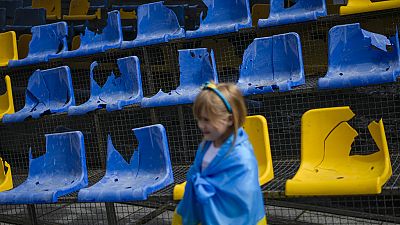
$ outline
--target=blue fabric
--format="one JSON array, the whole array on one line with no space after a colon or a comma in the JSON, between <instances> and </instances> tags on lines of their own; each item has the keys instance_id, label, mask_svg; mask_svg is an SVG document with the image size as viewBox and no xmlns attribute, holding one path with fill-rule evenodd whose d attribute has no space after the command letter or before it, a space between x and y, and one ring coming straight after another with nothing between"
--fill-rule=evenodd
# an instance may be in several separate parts
<instances>
[{"instance_id":1,"label":"blue fabric","mask_svg":"<svg viewBox=\"0 0 400 225\"><path fill-rule=\"evenodd\" d=\"M184 196L177 208L177 213L181 215L183 224L188 225L196 225L200 223L204 225L211 224L225 224L248 225L257 224L265 215L262 193L259 184L257 163L252 146L244 130L240 128L233 148L232 149L233 135L229 137L221 147L216 156L205 170L201 171L201 166L203 158L211 142L203 142L198 148L194 163L189 170L187 177L187 181Z\"/></svg>"}]
</instances>

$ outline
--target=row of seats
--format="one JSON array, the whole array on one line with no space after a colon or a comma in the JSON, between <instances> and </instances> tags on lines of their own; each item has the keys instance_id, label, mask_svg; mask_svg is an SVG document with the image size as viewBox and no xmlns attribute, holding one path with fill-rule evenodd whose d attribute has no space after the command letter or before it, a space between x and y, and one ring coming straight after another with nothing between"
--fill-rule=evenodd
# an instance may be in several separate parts
<instances>
[{"instance_id":1,"label":"row of seats","mask_svg":"<svg viewBox=\"0 0 400 225\"><path fill-rule=\"evenodd\" d=\"M231 32L237 30L239 23L229 24L219 24L225 28L209 26L201 28L195 31L186 31L180 27L175 14L161 3L157 2L140 6L138 11L139 17L143 19L138 21L138 31L136 39L124 41L121 24L120 15L118 11L113 11L108 13L107 24L100 34L86 28L85 32L76 38L74 37L72 43L72 49L68 50L68 26L65 22L61 22L33 27L31 39L27 48L29 37L25 36L20 37L17 48L16 39L15 35L5 33L1 34L6 41L2 44L6 47L0 50L0 66L8 65L11 67L34 64L47 61L54 58L65 58L74 57L98 53L111 49L120 48L125 49L167 42L174 39L195 37L192 35L197 32L204 34L210 32L206 35L213 35L217 32ZM331 29L330 34L330 48L337 48L333 44L333 32ZM18 59L17 49L19 48L23 56L28 52L27 57ZM394 45L399 44L394 39L389 45ZM372 40L372 44L378 43ZM384 40L385 44L390 42ZM367 32L362 31L366 35ZM340 28L335 29L340 30Z\"/></svg>"},{"instance_id":2,"label":"row of seats","mask_svg":"<svg viewBox=\"0 0 400 225\"><path fill-rule=\"evenodd\" d=\"M110 136L108 138L106 172L105 176L93 186L85 188L88 184L83 135L80 131L46 135L46 154L32 160L32 152L29 153L29 172L27 180L19 186L9 191L0 193L0 204L20 204L53 203L57 201L59 197L79 190L78 201L87 202L115 202L145 200L148 195L169 185L174 182L168 147L167 137L164 127L159 124L140 128L133 129L139 142L138 150L134 152L129 163L125 161L112 144ZM383 185L388 181L392 174L390 158L383 124L382 120L370 123L368 128L379 150L369 155L350 155L351 146L358 133L346 122L355 116L348 106L308 110L302 117L302 126L301 165L294 177L286 181L285 193L289 196L376 194L381 193ZM254 150L258 162L259 178L260 185L264 185L274 178L273 165L270 146L267 122L263 116L247 116L244 126ZM7 174L3 170L3 164L0 168L0 190L8 190L12 188L11 167L6 162ZM173 196L175 200L182 199L185 183L174 186Z\"/></svg>"},{"instance_id":3,"label":"row of seats","mask_svg":"<svg viewBox=\"0 0 400 225\"><path fill-rule=\"evenodd\" d=\"M168 144L165 128L159 124L133 129L139 145L132 156L130 162L126 162L113 145L110 136L108 136L106 174L99 182L88 188L88 176L86 164L84 137L80 131L50 134L46 134L46 154L33 159L31 149L29 153L29 169L28 178L20 185L10 191L0 192L0 204L29 204L57 202L58 197L72 193L79 190L78 200L83 201L98 201L105 202L109 201L116 202L123 201L146 200L148 195L169 185L174 182L172 168L170 160ZM9 190L13 187L11 175L11 167L5 163L8 168L8 173L4 174L4 167L1 167L0 178L5 177L5 179L0 179L0 190Z\"/></svg>"},{"instance_id":4,"label":"row of seats","mask_svg":"<svg viewBox=\"0 0 400 225\"><path fill-rule=\"evenodd\" d=\"M106 0L102 1L74 0L70 0L69 15L61 15L61 0L32 0L32 9L41 8L45 10L46 16L41 11L40 15L34 10L26 9L23 15L30 14L28 17L23 17L20 21L25 26L33 26L31 19L45 23L46 18L49 20L62 19L68 21L101 19L101 14L100 9L115 9L120 10L123 15L123 19L132 19L136 18L135 11L140 9L141 5L134 4L114 5L110 7L110 3ZM252 8L253 13L257 20L253 20L261 27L273 26L315 20L319 17L327 15L325 0L313 0L315 1L299 0L291 5L286 5L284 0L271 0L269 4L255 4ZM216 24L223 24L225 20L231 20L230 25L234 21L248 21L244 26L248 26L250 16L249 1L245 0L228 2L221 0L213 0L211 1L205 1L204 4L207 8L207 17L200 22L205 26L212 26ZM341 6L339 14L344 15L395 8L400 6L400 0L390 0L382 2L372 2L369 0L349 0L346 6ZM168 5L177 15L181 24L184 24L185 12L188 8L199 7L199 5L179 4ZM16 8L23 6L23 1L19 0L11 2L2 0L0 3L0 8L4 7L13 15ZM269 19L259 19L266 15L269 10ZM95 10L94 14L88 14L89 9ZM14 25L23 25L21 24L14 21ZM14 18L17 19L17 10Z\"/></svg>"},{"instance_id":5,"label":"row of seats","mask_svg":"<svg viewBox=\"0 0 400 225\"><path fill-rule=\"evenodd\" d=\"M206 82L212 80L218 82L216 64L213 51L205 48L179 50L180 84L176 89L166 93L161 90L152 97L143 97L142 82L139 58L134 56L117 59L118 66L121 76L116 77L112 72L105 83L101 88L96 82L93 71L98 66L97 62L93 62L90 67L90 97L88 101L76 107L71 75L69 67L65 66L51 69L35 71L29 79L26 91L25 107L13 115L10 79L6 77L7 92L2 97L9 100L2 103L0 115L4 115L2 121L6 123L23 121L27 117L38 118L45 113L55 113L66 112L70 115L81 115L104 107L109 111L120 110L127 105L139 104L143 107L157 107L192 103L200 90L200 86ZM400 62L399 39L398 34L390 38L361 29L358 23L333 27L330 32L329 68L327 74L318 80L318 88L323 89L344 88L394 82L400 74ZM288 91L305 83L305 79L299 34L291 32L262 38L256 38L248 47L244 53L237 85L245 96L276 91ZM393 47L391 51L386 50L388 45Z\"/></svg>"}]
</instances>

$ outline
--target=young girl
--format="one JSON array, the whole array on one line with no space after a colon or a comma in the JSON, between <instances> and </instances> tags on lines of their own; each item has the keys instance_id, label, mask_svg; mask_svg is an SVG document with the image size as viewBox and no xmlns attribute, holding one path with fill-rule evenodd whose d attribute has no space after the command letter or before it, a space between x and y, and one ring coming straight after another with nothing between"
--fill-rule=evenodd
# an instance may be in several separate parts
<instances>
[{"instance_id":1,"label":"young girl","mask_svg":"<svg viewBox=\"0 0 400 225\"><path fill-rule=\"evenodd\" d=\"M203 136L203 140L197 151L194 163L189 170L187 176L187 182L183 198L179 204L173 219L173 224L196 225L218 224L225 225L233 224L238 225L247 225L266 224L263 199L258 179L258 169L252 146L242 126L245 120L247 110L240 91L234 84L219 84L207 83L194 102L193 112Z\"/></svg>"}]
</instances>

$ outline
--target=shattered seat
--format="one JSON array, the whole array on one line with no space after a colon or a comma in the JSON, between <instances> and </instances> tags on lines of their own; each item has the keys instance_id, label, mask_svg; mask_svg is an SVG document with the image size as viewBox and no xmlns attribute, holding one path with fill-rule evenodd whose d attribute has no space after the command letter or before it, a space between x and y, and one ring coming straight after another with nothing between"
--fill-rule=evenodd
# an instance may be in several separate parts
<instances>
[{"instance_id":1,"label":"shattered seat","mask_svg":"<svg viewBox=\"0 0 400 225\"><path fill-rule=\"evenodd\" d=\"M29 151L29 169L28 178L20 185L12 190L0 193L0 203L5 204L29 204L52 203L57 202L58 197L72 193L88 185L84 140L83 134L78 130L73 132L59 133L46 135L46 153L34 159L32 157L32 150Z\"/></svg>"},{"instance_id":2,"label":"shattered seat","mask_svg":"<svg viewBox=\"0 0 400 225\"><path fill-rule=\"evenodd\" d=\"M173 183L173 176L169 153L167 137L164 127L160 124L133 129L139 143L138 147L133 154L129 163L127 163L114 147L110 136L108 136L107 157L107 163L106 174L99 182L88 188L80 190L78 196L78 201L83 202L120 202L142 200L146 200L148 195L165 187Z\"/></svg>"},{"instance_id":3,"label":"shattered seat","mask_svg":"<svg viewBox=\"0 0 400 225\"><path fill-rule=\"evenodd\" d=\"M394 82L400 74L400 65L399 40L398 33L393 37L387 38L386 36L374 33L361 29L358 22L353 24L339 25L330 29L329 34L329 44L328 67L328 71L325 77L319 78L318 85L319 89L349 88L353 87Z\"/></svg>"},{"instance_id":4,"label":"shattered seat","mask_svg":"<svg viewBox=\"0 0 400 225\"><path fill-rule=\"evenodd\" d=\"M93 54L103 52L110 49L116 48L120 48L122 41L122 30L121 25L120 16L118 11L112 11L108 13L107 24L104 28L101 33L97 33L88 29L86 26L84 33L80 35L80 45L78 49L70 51L64 51L57 54L53 54L48 57L51 58L67 58L80 56Z\"/></svg>"},{"instance_id":5,"label":"shattered seat","mask_svg":"<svg viewBox=\"0 0 400 225\"><path fill-rule=\"evenodd\" d=\"M45 8L46 10L46 19L49 20L60 20L61 18L61 0L32 0L32 8Z\"/></svg>"},{"instance_id":6,"label":"shattered seat","mask_svg":"<svg viewBox=\"0 0 400 225\"><path fill-rule=\"evenodd\" d=\"M255 94L260 94L276 90L283 91L289 91L295 86L301 85L305 83L305 78L300 38L297 33L292 32L284 34L276 35L269 37L257 38L248 46L243 55L243 61L240 70L240 76L237 85L245 96Z\"/></svg>"},{"instance_id":7,"label":"shattered seat","mask_svg":"<svg viewBox=\"0 0 400 225\"><path fill-rule=\"evenodd\" d=\"M268 127L265 117L258 115L253 116L247 116L243 127L249 138L254 150L254 153L258 163L258 169L260 187L270 181L274 178L272 159L270 145ZM183 198L186 182L179 184L175 185L173 192L173 200L179 200Z\"/></svg>"},{"instance_id":8,"label":"shattered seat","mask_svg":"<svg viewBox=\"0 0 400 225\"><path fill-rule=\"evenodd\" d=\"M186 30L186 38L196 38L200 37L216 35L233 32L237 32L239 29L251 27L252 25L251 17L250 13L249 0L237 0L233 1L219 0L203 0L203 2L206 6L208 8L206 17L203 20L202 16L206 14L203 11L200 16L200 25L198 29L192 31Z\"/></svg>"},{"instance_id":9,"label":"shattered seat","mask_svg":"<svg viewBox=\"0 0 400 225\"><path fill-rule=\"evenodd\" d=\"M10 60L9 65L11 67L15 67L34 64L45 62L49 61L49 55L62 53L68 50L67 39L68 30L67 25L64 21L55 23L37 26L32 27L31 31L32 35L32 38L29 44L29 49L28 54L25 58L18 60Z\"/></svg>"},{"instance_id":10,"label":"shattered seat","mask_svg":"<svg viewBox=\"0 0 400 225\"><path fill-rule=\"evenodd\" d=\"M392 170L391 165L386 137L382 119L378 122L372 121L368 127L370 133L378 148L378 151L368 155L350 154L352 144L355 137L359 134L346 122L355 116L349 107L335 107L310 110L305 113L302 118L301 147L301 164L295 176L291 179L287 180L285 193L289 196L353 195L360 194L377 194L381 193L382 187L392 174Z\"/></svg>"},{"instance_id":11,"label":"shattered seat","mask_svg":"<svg viewBox=\"0 0 400 225\"><path fill-rule=\"evenodd\" d=\"M106 107L107 111L121 110L125 106L140 103L143 96L140 67L139 59L135 56L128 57L117 59L118 66L121 73L121 77L116 77L112 71L103 87L99 86L94 79L93 69L98 65L96 61L92 63L90 68L91 94L89 100L81 105L69 107L68 112L69 115L81 115L100 108Z\"/></svg>"},{"instance_id":12,"label":"shattered seat","mask_svg":"<svg viewBox=\"0 0 400 225\"><path fill-rule=\"evenodd\" d=\"M3 163L3 160L0 156L0 192L6 191L12 189L13 187L12 175L11 171L11 167L5 160ZM7 168L7 170L4 169Z\"/></svg>"},{"instance_id":13,"label":"shattered seat","mask_svg":"<svg viewBox=\"0 0 400 225\"><path fill-rule=\"evenodd\" d=\"M326 16L327 14L326 5L325 0L299 0L295 1L294 5L286 8L285 5L286 0L270 0L270 6L269 15L268 19L261 19L257 22L259 27L266 27L282 25L286 24L297 23L314 20L317 20L318 17Z\"/></svg>"},{"instance_id":14,"label":"shattered seat","mask_svg":"<svg viewBox=\"0 0 400 225\"><path fill-rule=\"evenodd\" d=\"M146 97L142 99L141 107L156 107L192 103L199 92L201 87L205 82L212 80L218 84L218 80L215 61L213 51L209 53L206 48L199 48L197 49L192 49L178 50L179 54L180 78L180 86L168 93L165 93L161 90L155 95L149 98Z\"/></svg>"},{"instance_id":15,"label":"shattered seat","mask_svg":"<svg viewBox=\"0 0 400 225\"><path fill-rule=\"evenodd\" d=\"M163 5L163 2L156 2L154 3L145 4L139 6L137 10L137 36L135 40L131 41L124 41L122 44L122 48L131 48L140 46L156 44L166 42L173 39L185 37L184 29L180 27L177 17L174 12L170 9Z\"/></svg>"},{"instance_id":16,"label":"shattered seat","mask_svg":"<svg viewBox=\"0 0 400 225\"><path fill-rule=\"evenodd\" d=\"M388 0L376 2L371 2L371 0L347 0L347 5L345 6L341 6L340 9L340 15L345 15L361 13L368 12L377 11L396 8L400 8L400 0Z\"/></svg>"},{"instance_id":17,"label":"shattered seat","mask_svg":"<svg viewBox=\"0 0 400 225\"><path fill-rule=\"evenodd\" d=\"M4 78L6 86L6 91L4 94L0 95L0 120L4 117L2 116L6 114L10 114L14 113L14 107L12 91L11 80L9 76L7 74Z\"/></svg>"},{"instance_id":18,"label":"shattered seat","mask_svg":"<svg viewBox=\"0 0 400 225\"><path fill-rule=\"evenodd\" d=\"M9 60L17 60L18 58L17 44L16 35L14 31L7 31L9 32L0 33L0 66L6 66L9 64Z\"/></svg>"},{"instance_id":19,"label":"shattered seat","mask_svg":"<svg viewBox=\"0 0 400 225\"><path fill-rule=\"evenodd\" d=\"M2 123L17 122L22 122L26 117L38 118L43 114L67 112L68 108L72 105L75 105L75 101L70 70L68 66L64 66L45 70L36 70L29 79L26 92L25 106L19 111L13 114L7 114L3 116Z\"/></svg>"}]
</instances>

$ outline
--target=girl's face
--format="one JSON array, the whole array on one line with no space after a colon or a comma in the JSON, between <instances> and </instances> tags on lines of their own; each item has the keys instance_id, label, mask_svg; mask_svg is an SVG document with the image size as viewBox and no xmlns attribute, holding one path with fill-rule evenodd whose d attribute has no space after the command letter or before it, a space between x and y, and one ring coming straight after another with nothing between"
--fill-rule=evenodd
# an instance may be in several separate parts
<instances>
[{"instance_id":1,"label":"girl's face","mask_svg":"<svg viewBox=\"0 0 400 225\"><path fill-rule=\"evenodd\" d=\"M197 124L203 135L203 138L208 141L213 141L215 147L219 147L224 143L225 139L229 137L232 131L230 128L233 124L231 115L225 118L218 118L214 116L209 115L203 110L200 115L197 119Z\"/></svg>"}]
</instances>

